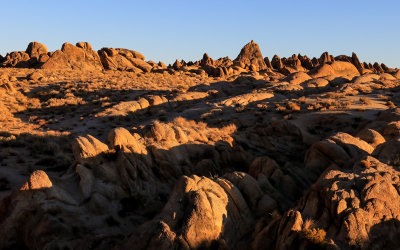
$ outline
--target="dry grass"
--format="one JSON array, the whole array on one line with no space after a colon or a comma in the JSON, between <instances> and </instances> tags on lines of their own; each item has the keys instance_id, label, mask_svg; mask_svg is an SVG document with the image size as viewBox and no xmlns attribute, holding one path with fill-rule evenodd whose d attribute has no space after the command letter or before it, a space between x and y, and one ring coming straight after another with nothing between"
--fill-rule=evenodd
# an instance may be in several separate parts
<instances>
[{"instance_id":1,"label":"dry grass","mask_svg":"<svg viewBox=\"0 0 400 250\"><path fill-rule=\"evenodd\" d=\"M16 160L19 163L24 163L28 160L34 160L35 168L44 168L52 170L64 170L68 168L72 162L72 153L70 143L71 139L69 135L65 135L58 133L32 135L28 133L17 135L10 135L0 138L0 146L7 152L18 152ZM34 166L28 166L31 168Z\"/></svg>"}]
</instances>

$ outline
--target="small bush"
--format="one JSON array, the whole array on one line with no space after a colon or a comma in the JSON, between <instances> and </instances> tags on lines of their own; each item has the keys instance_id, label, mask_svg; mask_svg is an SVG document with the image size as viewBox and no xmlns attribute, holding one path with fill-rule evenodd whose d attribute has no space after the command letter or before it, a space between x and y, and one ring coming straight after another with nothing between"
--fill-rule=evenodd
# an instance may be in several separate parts
<instances>
[{"instance_id":1,"label":"small bush","mask_svg":"<svg viewBox=\"0 0 400 250\"><path fill-rule=\"evenodd\" d=\"M366 168L370 168L371 166L370 162L365 160L363 160L360 162L361 166L362 166Z\"/></svg>"},{"instance_id":2,"label":"small bush","mask_svg":"<svg viewBox=\"0 0 400 250\"><path fill-rule=\"evenodd\" d=\"M299 105L293 102L288 102L286 106L287 109L293 111L300 111L300 109L301 109Z\"/></svg>"},{"instance_id":3,"label":"small bush","mask_svg":"<svg viewBox=\"0 0 400 250\"><path fill-rule=\"evenodd\" d=\"M395 108L396 106L393 102L389 100L390 101L387 101L386 105L390 108Z\"/></svg>"},{"instance_id":4,"label":"small bush","mask_svg":"<svg viewBox=\"0 0 400 250\"><path fill-rule=\"evenodd\" d=\"M324 247L327 243L326 238L325 240L326 234L325 230L317 228L312 228L314 229L303 229L302 231L305 238L312 243L321 247Z\"/></svg>"},{"instance_id":5,"label":"small bush","mask_svg":"<svg viewBox=\"0 0 400 250\"><path fill-rule=\"evenodd\" d=\"M361 103L365 104L366 105L371 105L372 102L368 99L370 98L364 97L360 97L360 99L359 99Z\"/></svg>"}]
</instances>

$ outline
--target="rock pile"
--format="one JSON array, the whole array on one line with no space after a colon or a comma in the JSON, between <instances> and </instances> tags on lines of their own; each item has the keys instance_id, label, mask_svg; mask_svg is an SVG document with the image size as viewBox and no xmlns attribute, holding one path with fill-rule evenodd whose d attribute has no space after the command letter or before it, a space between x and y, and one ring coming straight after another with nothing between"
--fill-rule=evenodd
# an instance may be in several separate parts
<instances>
[{"instance_id":1,"label":"rock pile","mask_svg":"<svg viewBox=\"0 0 400 250\"><path fill-rule=\"evenodd\" d=\"M91 45L88 43L81 43L83 42L75 44L77 45L75 46L69 43L64 43L61 49L51 53L48 59L41 67L43 69L68 69L75 70L73 69L84 70L102 70L102 65L99 56L96 51L93 51Z\"/></svg>"}]
</instances>

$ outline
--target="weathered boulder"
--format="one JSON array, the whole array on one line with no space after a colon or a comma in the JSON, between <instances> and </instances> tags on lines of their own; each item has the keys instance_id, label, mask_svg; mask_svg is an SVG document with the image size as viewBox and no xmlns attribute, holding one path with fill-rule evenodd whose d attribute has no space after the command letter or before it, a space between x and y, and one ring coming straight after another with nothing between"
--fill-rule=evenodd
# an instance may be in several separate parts
<instances>
[{"instance_id":1,"label":"weathered boulder","mask_svg":"<svg viewBox=\"0 0 400 250\"><path fill-rule=\"evenodd\" d=\"M21 51L14 51L16 52L7 53L4 60L3 61L2 66L7 67L14 67L25 68L30 66L29 59L30 61L30 59L29 55L25 52Z\"/></svg>"},{"instance_id":2,"label":"weathered boulder","mask_svg":"<svg viewBox=\"0 0 400 250\"><path fill-rule=\"evenodd\" d=\"M77 138L72 141L72 149L76 160L81 163L85 163L88 159L89 161L93 158L108 150L108 146L98 140L94 137L90 135L88 135L85 137L81 136Z\"/></svg>"},{"instance_id":3,"label":"weathered boulder","mask_svg":"<svg viewBox=\"0 0 400 250\"><path fill-rule=\"evenodd\" d=\"M34 59L39 60L40 56L48 53L48 50L46 46L40 43L36 42L30 42L25 52L29 55L31 59Z\"/></svg>"},{"instance_id":4,"label":"weathered boulder","mask_svg":"<svg viewBox=\"0 0 400 250\"><path fill-rule=\"evenodd\" d=\"M53 186L52 183L47 175L44 171L40 170L37 170L31 174L27 182L23 184L20 190L32 190L46 188L50 188Z\"/></svg>"},{"instance_id":5,"label":"weathered boulder","mask_svg":"<svg viewBox=\"0 0 400 250\"><path fill-rule=\"evenodd\" d=\"M372 153L374 149L371 145L361 139L357 138L345 133L340 132L322 141L313 144L307 152L304 159L305 167L307 168L317 175L321 174L324 170L330 166L334 166L345 167L363 157Z\"/></svg>"},{"instance_id":6,"label":"weathered boulder","mask_svg":"<svg viewBox=\"0 0 400 250\"><path fill-rule=\"evenodd\" d=\"M264 247L274 248L279 247L283 244L289 248L293 247L307 250L310 246L329 247L327 246L343 249L361 248L368 249L391 249L399 244L400 226L398 219L400 212L399 208L400 202L398 179L400 178L400 173L397 169L387 165L368 155L361 161L355 163L351 169L329 169L323 174L305 197L296 206L296 218L292 223L288 223L288 214L282 216L280 220L274 221L265 227L260 233L267 239L276 235L277 239L273 241L264 240ZM280 232L288 232L287 235Z\"/></svg>"},{"instance_id":7,"label":"weathered boulder","mask_svg":"<svg viewBox=\"0 0 400 250\"><path fill-rule=\"evenodd\" d=\"M375 157L384 163L396 166L400 166L400 137L396 137L386 142L381 144L374 150L373 155Z\"/></svg>"},{"instance_id":8,"label":"weathered boulder","mask_svg":"<svg viewBox=\"0 0 400 250\"><path fill-rule=\"evenodd\" d=\"M145 57L141 53L134 51L126 49L119 48L115 49L111 48L103 48L98 51L101 61L103 65L104 69L111 70L125 70L137 72L150 72L153 67L151 65L144 61Z\"/></svg>"},{"instance_id":9,"label":"weathered boulder","mask_svg":"<svg viewBox=\"0 0 400 250\"><path fill-rule=\"evenodd\" d=\"M334 61L336 62L329 63L325 63L318 67L313 69L310 73L310 75L314 78L332 75L338 77L350 77L351 80L354 76L356 76L360 75L359 71L357 69L352 63L340 61Z\"/></svg>"},{"instance_id":10,"label":"weathered boulder","mask_svg":"<svg viewBox=\"0 0 400 250\"><path fill-rule=\"evenodd\" d=\"M365 141L375 148L377 146L381 144L386 142L385 138L379 133L376 131L372 129L367 128L362 130L356 136Z\"/></svg>"},{"instance_id":11,"label":"weathered boulder","mask_svg":"<svg viewBox=\"0 0 400 250\"><path fill-rule=\"evenodd\" d=\"M286 81L292 84L300 84L308 80L312 79L307 73L303 72L296 72L291 74L282 81Z\"/></svg>"},{"instance_id":12,"label":"weathered boulder","mask_svg":"<svg viewBox=\"0 0 400 250\"><path fill-rule=\"evenodd\" d=\"M392 121L394 122L390 122L383 127L382 131L382 135L386 138L391 139L400 136L400 121Z\"/></svg>"},{"instance_id":13,"label":"weathered boulder","mask_svg":"<svg viewBox=\"0 0 400 250\"><path fill-rule=\"evenodd\" d=\"M308 80L302 83L301 84L302 87L306 87L310 88L317 87L324 87L328 85L329 85L329 81L327 79L321 78L315 78Z\"/></svg>"},{"instance_id":14,"label":"weathered boulder","mask_svg":"<svg viewBox=\"0 0 400 250\"><path fill-rule=\"evenodd\" d=\"M33 81L37 81L43 78L44 77L42 73L38 71L35 71L35 72L28 74L26 78L27 78L27 80Z\"/></svg>"},{"instance_id":15,"label":"weathered boulder","mask_svg":"<svg viewBox=\"0 0 400 250\"><path fill-rule=\"evenodd\" d=\"M355 76L352 80L352 82L356 84L359 84L371 82L380 78L380 76L376 74L363 74L365 75Z\"/></svg>"},{"instance_id":16,"label":"weathered boulder","mask_svg":"<svg viewBox=\"0 0 400 250\"><path fill-rule=\"evenodd\" d=\"M276 55L274 55L274 57L272 59L271 63L273 68L277 70L281 70L284 66L280 57Z\"/></svg>"},{"instance_id":17,"label":"weathered boulder","mask_svg":"<svg viewBox=\"0 0 400 250\"><path fill-rule=\"evenodd\" d=\"M203 177L194 176L188 177L184 176L179 179L167 203L161 213L152 220L146 223L133 232L130 237L125 240L119 249L130 249L133 247L137 249L176 248L190 248L195 249L201 247L209 248L214 245L222 247L237 248L239 243L244 240L243 237L250 232L252 223L250 210L240 190L229 181L223 178L211 179Z\"/></svg>"}]
</instances>

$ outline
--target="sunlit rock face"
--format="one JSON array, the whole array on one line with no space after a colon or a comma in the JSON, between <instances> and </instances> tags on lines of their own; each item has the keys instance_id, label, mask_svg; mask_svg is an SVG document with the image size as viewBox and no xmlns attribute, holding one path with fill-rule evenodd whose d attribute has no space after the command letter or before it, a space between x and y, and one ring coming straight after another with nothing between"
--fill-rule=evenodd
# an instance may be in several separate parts
<instances>
[{"instance_id":1,"label":"sunlit rock face","mask_svg":"<svg viewBox=\"0 0 400 250\"><path fill-rule=\"evenodd\" d=\"M275 55L271 60L261 54L259 45L252 41L244 46L234 61L226 57L213 59L206 52L199 61L177 60L171 65L149 61L140 53L131 49L104 48L96 52L88 42L64 43L61 49L50 53L44 44L32 42L25 51L10 53L0 59L0 128L0 249L157 249L316 249L323 248L346 249L395 249L399 243L399 153L400 119L398 91L400 74L398 69L392 69L383 64L361 62L356 54L334 56L325 51L318 59L295 54L287 58Z\"/></svg>"}]
</instances>

